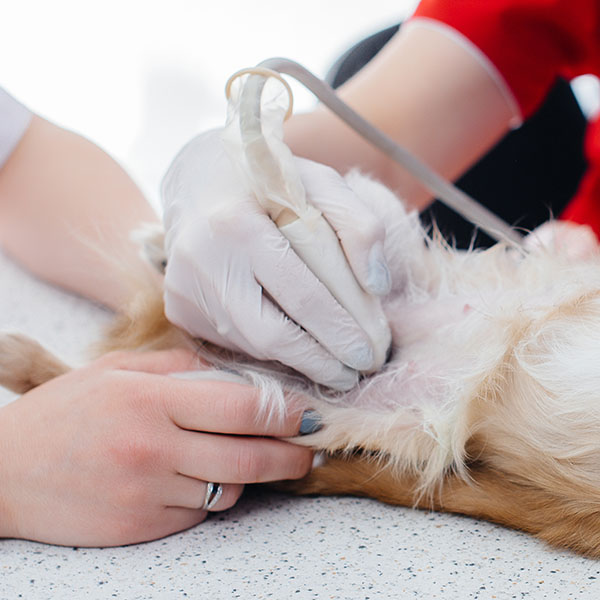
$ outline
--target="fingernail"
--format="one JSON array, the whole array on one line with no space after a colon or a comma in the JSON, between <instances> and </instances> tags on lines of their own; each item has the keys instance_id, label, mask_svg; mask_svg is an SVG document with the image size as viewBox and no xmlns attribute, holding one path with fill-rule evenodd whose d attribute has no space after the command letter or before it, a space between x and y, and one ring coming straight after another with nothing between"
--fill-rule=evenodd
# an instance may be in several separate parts
<instances>
[{"instance_id":1,"label":"fingernail","mask_svg":"<svg viewBox=\"0 0 600 600\"><path fill-rule=\"evenodd\" d=\"M345 366L342 366L342 371L335 378L320 382L321 384L334 390L342 392L347 391L354 387L358 382L359 375L356 371Z\"/></svg>"},{"instance_id":2,"label":"fingernail","mask_svg":"<svg viewBox=\"0 0 600 600\"><path fill-rule=\"evenodd\" d=\"M369 253L369 270L366 283L370 292L376 295L381 296L386 295L391 289L391 277L384 254L382 241L379 241L374 244Z\"/></svg>"},{"instance_id":3,"label":"fingernail","mask_svg":"<svg viewBox=\"0 0 600 600\"><path fill-rule=\"evenodd\" d=\"M312 409L308 409L303 413L300 426L299 435L303 436L311 434L316 432L320 430L323 426L321 422L321 418L317 411Z\"/></svg>"},{"instance_id":4,"label":"fingernail","mask_svg":"<svg viewBox=\"0 0 600 600\"><path fill-rule=\"evenodd\" d=\"M348 355L344 363L351 368L358 371L362 371L370 369L373 365L374 357L373 349L367 345L362 345L348 353Z\"/></svg>"}]
</instances>

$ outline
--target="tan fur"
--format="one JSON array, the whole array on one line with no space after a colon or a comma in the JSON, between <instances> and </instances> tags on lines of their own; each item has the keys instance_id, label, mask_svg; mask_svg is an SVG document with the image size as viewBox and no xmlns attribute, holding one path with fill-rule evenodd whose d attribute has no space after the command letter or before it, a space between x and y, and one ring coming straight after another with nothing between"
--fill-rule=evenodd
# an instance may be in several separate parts
<instances>
[{"instance_id":1,"label":"tan fur","mask_svg":"<svg viewBox=\"0 0 600 600\"><path fill-rule=\"evenodd\" d=\"M95 353L100 355L114 350L158 350L179 347L194 347L188 336L168 322L164 314L164 306L160 290L148 283L145 289L139 291L124 311L116 316L115 321L107 331L104 338L95 349Z\"/></svg>"},{"instance_id":2,"label":"tan fur","mask_svg":"<svg viewBox=\"0 0 600 600\"><path fill-rule=\"evenodd\" d=\"M543 449L535 448L526 433L528 424L524 423L524 432L514 430L514 420L505 414L515 410L514 404L506 401L513 397L509 391L523 375L516 370L512 353L505 355L494 373L481 383L476 393L478 399L471 404L465 428L468 433L464 441L465 471L458 474L450 468L430 493L423 494L421 475L399 467L396 459L380 452L378 445L329 455L324 465L314 470L303 480L279 484L281 489L300 494L348 494L371 497L387 503L463 514L488 520L535 535L553 545L567 548L594 557L600 557L600 534L599 487L580 480L571 463L557 464L545 455ZM181 339L181 334L167 322L162 311L162 304L157 298L144 304L143 314L135 311L114 329L111 347L116 348L125 341L125 347L160 347ZM553 309L536 323L522 324L512 330L510 348L517 348L520 341L553 320L568 315L580 316L590 302L599 301L600 293L593 293L567 302ZM425 456L430 452L431 437L424 435L419 452ZM323 446L312 435L309 443L319 449Z\"/></svg>"},{"instance_id":3,"label":"tan fur","mask_svg":"<svg viewBox=\"0 0 600 600\"><path fill-rule=\"evenodd\" d=\"M47 381L63 374L69 370L68 366L53 355L34 340L21 334L5 333L0 336L0 385L5 387L17 393L24 393Z\"/></svg>"},{"instance_id":4,"label":"tan fur","mask_svg":"<svg viewBox=\"0 0 600 600\"><path fill-rule=\"evenodd\" d=\"M395 199L368 180L350 177L348 181L359 197L372 199L375 210L387 225L386 254L396 278L386 308L395 340L395 351L387 367L338 400L304 382L286 379L286 374L250 362L237 370L243 375L255 368L254 384L261 386L261 377L272 385L261 388L269 403L268 390L294 390L309 396L322 418L322 431L293 441L325 451L325 464L300 481L281 484L294 493L353 494L372 497L390 503L460 513L486 519L534 534L552 544L600 558L600 367L600 257L576 263L550 252L524 257L501 246L482 253L457 253L437 239L426 240L415 215L407 215ZM127 349L154 349L196 344L165 320L161 290L155 283L141 284L139 293L113 326L100 350ZM24 390L64 371L66 367L37 346L8 344L0 340L0 383ZM232 359L226 366L234 370L240 365Z\"/></svg>"},{"instance_id":5,"label":"tan fur","mask_svg":"<svg viewBox=\"0 0 600 600\"><path fill-rule=\"evenodd\" d=\"M330 457L326 464L315 469L304 480L283 482L277 485L278 489L299 494L348 495L371 497L389 504L456 513L487 520L532 534L555 546L562 547L593 557L600 557L600 514L593 496L574 502L561 494L560 487L555 493L547 489L536 487L524 478L517 478L479 462L469 464L469 482L454 473L446 475L438 492L431 499L424 498L415 493L418 483L418 476L394 473L374 459L358 455L343 457Z\"/></svg>"},{"instance_id":6,"label":"tan fur","mask_svg":"<svg viewBox=\"0 0 600 600\"><path fill-rule=\"evenodd\" d=\"M465 441L466 472L458 474L449 469L434 491L423 495L420 474L399 468L393 457L378 453L378 447L332 454L303 480L278 484L280 489L300 494L349 494L374 498L387 503L463 514L488 520L536 535L551 544L568 548L587 555L600 557L600 512L598 508L598 488L578 482L566 465L566 473L553 472L544 465L544 456L528 446L528 439L513 439L516 432L503 429L513 422L502 419L500 413L514 408L503 404L506 388L514 374L511 358L507 357L495 374L481 384L478 401L471 406L468 427L471 433ZM190 344L188 338L165 319L161 294L149 289L133 301L127 313L119 316L107 335L102 349L157 349ZM32 340L19 335L5 335L0 340L0 384L22 393L65 372L69 368ZM591 298L581 298L545 315L544 322L583 306ZM525 330L513 331L515 337L523 336ZM430 450L424 447L419 450L425 454ZM11 362L6 362L5 356L12 356Z\"/></svg>"}]
</instances>

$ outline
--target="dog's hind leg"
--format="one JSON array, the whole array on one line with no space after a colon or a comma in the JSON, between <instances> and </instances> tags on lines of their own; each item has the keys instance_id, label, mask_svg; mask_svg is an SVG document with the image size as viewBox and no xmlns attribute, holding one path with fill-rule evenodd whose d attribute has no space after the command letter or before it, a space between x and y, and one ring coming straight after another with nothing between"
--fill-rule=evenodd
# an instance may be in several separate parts
<instances>
[{"instance_id":1,"label":"dog's hind leg","mask_svg":"<svg viewBox=\"0 0 600 600\"><path fill-rule=\"evenodd\" d=\"M477 463L470 464L468 480L450 472L431 494L419 494L419 478L415 475L399 473L378 460L359 454L348 457L331 457L302 480L277 483L276 488L297 494L348 495L372 497L389 504L456 513L487 520L532 534L555 546L567 548L592 557L600 558L600 503L589 500L575 502L553 491L539 488L510 475Z\"/></svg>"},{"instance_id":2,"label":"dog's hind leg","mask_svg":"<svg viewBox=\"0 0 600 600\"><path fill-rule=\"evenodd\" d=\"M10 333L1 333L0 338L0 385L18 393L24 393L45 382L69 371L70 367L60 360L34 340L22 334Z\"/></svg>"}]
</instances>

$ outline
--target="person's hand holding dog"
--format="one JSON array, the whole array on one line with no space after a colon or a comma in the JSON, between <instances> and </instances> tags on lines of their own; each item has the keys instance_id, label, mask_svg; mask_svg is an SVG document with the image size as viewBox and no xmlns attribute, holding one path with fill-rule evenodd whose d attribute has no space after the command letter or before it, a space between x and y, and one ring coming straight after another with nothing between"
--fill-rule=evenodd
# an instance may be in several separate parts
<instances>
[{"instance_id":1,"label":"person's hand holding dog","mask_svg":"<svg viewBox=\"0 0 600 600\"><path fill-rule=\"evenodd\" d=\"M280 420L259 417L259 392L253 387L233 383L176 379L166 374L199 368L198 358L188 351L175 350L147 353L123 352L109 354L89 365L47 382L0 409L0 480L0 535L63 545L88 546L112 546L152 540L188 528L204 520L207 482L222 483L223 493L211 510L220 511L234 506L247 483L301 478L311 469L312 451L274 438L298 435L303 408L292 409Z\"/></svg>"},{"instance_id":2,"label":"person's hand holding dog","mask_svg":"<svg viewBox=\"0 0 600 600\"><path fill-rule=\"evenodd\" d=\"M165 278L165 312L170 321L197 337L262 360L276 360L295 369L315 381L340 390L348 389L357 383L359 370L367 370L373 362L373 349L367 335L291 248L288 241L243 184L235 167L226 152L219 131L215 130L198 136L181 151L166 175L162 190L166 236L167 266ZM310 203L320 210L336 232L358 282L369 293L383 295L390 290L390 277L383 253L384 225L356 195L334 169L303 159L297 159L296 164Z\"/></svg>"}]
</instances>

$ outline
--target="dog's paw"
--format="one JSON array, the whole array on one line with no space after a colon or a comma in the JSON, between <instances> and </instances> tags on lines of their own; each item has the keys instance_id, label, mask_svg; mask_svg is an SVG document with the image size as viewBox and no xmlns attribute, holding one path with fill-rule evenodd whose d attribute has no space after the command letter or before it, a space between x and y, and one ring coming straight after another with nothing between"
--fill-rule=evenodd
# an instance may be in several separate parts
<instances>
[{"instance_id":1,"label":"dog's paw","mask_svg":"<svg viewBox=\"0 0 600 600\"><path fill-rule=\"evenodd\" d=\"M142 223L140 227L132 231L130 235L131 240L140 245L142 257L148 262L160 273L164 274L167 262L167 257L164 246L164 241L165 233L162 225L157 223Z\"/></svg>"},{"instance_id":2,"label":"dog's paw","mask_svg":"<svg viewBox=\"0 0 600 600\"><path fill-rule=\"evenodd\" d=\"M0 333L0 385L18 393L24 393L45 382L69 371L70 367L56 357L34 340L24 335L17 333Z\"/></svg>"}]
</instances>

